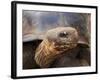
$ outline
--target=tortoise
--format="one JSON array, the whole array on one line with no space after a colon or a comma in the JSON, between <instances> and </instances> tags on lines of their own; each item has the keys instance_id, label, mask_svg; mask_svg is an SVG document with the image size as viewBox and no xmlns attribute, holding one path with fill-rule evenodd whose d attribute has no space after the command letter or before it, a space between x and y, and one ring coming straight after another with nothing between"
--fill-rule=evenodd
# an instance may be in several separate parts
<instances>
[{"instance_id":1,"label":"tortoise","mask_svg":"<svg viewBox=\"0 0 100 80\"><path fill-rule=\"evenodd\" d=\"M88 45L80 43L79 38L79 37L78 33L76 29L71 27L57 27L59 28L55 28L47 31L46 35L45 33L45 38L43 40L37 48L35 54L35 60L38 65L42 68L47 68L52 66L55 67L66 67L70 66L68 67L79 66L85 66L89 65L89 61L84 58L85 57L79 56L79 52L81 56L82 52L80 53L79 49L83 47L80 47L80 45L83 45L88 46Z\"/></svg>"},{"instance_id":2,"label":"tortoise","mask_svg":"<svg viewBox=\"0 0 100 80\"><path fill-rule=\"evenodd\" d=\"M72 13L68 13L67 16L68 21L67 19L67 21L69 25L65 25L65 26L58 27L58 24L57 27L53 27L50 29L44 31L47 33L43 33L42 31L43 35L36 36L32 35L34 33L32 33L29 35L24 36L23 39L23 69L30 69L43 68L47 68L64 67L72 67L85 66L89 66L91 65L90 56L90 46L89 37L87 37L88 33L87 28L87 26L91 26L90 25L86 23L90 21L87 21L87 16L82 14L75 14L74 12L74 16ZM52 56L46 59L47 62L45 64L45 60L44 60L43 64L41 59L40 61L42 62L37 62L39 61L39 56L37 55L39 50L40 50L41 46L41 44L44 44L44 42L49 41L45 39L48 39L49 38L50 41L50 37L49 37L47 38L49 32L51 34L52 33L52 37L57 38L56 35L55 37L56 32L60 32L56 34L63 38L67 35L70 35L67 32L71 32L70 30L71 28L72 32L75 31L77 36L76 40L75 38L74 40L75 40L74 44L70 49L66 50L66 47L68 47L68 44L65 48L65 42L64 44L63 42L64 46L60 47L58 46L61 46L58 39L58 42L56 42L56 48L58 50L59 56L58 54L52 57ZM27 23L28 27L31 26L33 26L31 22L33 21L31 20L29 20ZM52 42L52 46L55 45L55 43ZM27 19L28 21L29 17L27 18L26 16L26 21ZM76 16L76 20L74 21L73 17L74 19ZM66 32L66 28L68 29L70 29ZM74 36L72 38L76 37L75 36L75 33ZM51 59L50 62L48 59ZM28 26L28 22L30 23ZM25 15L24 18L22 19L25 19ZM55 31L56 29L58 30L56 31ZM44 49L43 47L42 51ZM45 59L45 57L43 58L44 59ZM69 17L70 15L70 19ZM33 30L32 28L31 30ZM54 32L51 31L53 31L54 30ZM63 31L64 29L65 31ZM56 41L55 39L54 41ZM77 45L76 43L77 41ZM79 25L76 25L77 24Z\"/></svg>"},{"instance_id":3,"label":"tortoise","mask_svg":"<svg viewBox=\"0 0 100 80\"><path fill-rule=\"evenodd\" d=\"M34 42L25 43L24 48L24 61L27 60L27 62L24 62L24 65L28 65L23 67L30 68L28 67L32 68L30 67L38 68L42 68L59 67L70 67L85 66L89 66L90 64L90 55L88 42L87 44L86 42L81 40L76 29L71 27L57 27L59 28L55 28L47 31L46 35L45 33L45 38L42 40L34 40ZM31 43L32 45L29 44ZM37 46L34 46L35 45ZM30 61L31 60L33 61Z\"/></svg>"}]
</instances>

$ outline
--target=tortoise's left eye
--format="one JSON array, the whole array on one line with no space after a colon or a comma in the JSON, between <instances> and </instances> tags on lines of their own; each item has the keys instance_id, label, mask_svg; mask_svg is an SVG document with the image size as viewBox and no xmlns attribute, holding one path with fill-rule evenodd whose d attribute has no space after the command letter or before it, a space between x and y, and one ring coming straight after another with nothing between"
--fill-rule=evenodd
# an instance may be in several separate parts
<instances>
[{"instance_id":1,"label":"tortoise's left eye","mask_svg":"<svg viewBox=\"0 0 100 80\"><path fill-rule=\"evenodd\" d=\"M65 38L68 37L68 33L66 32L61 32L59 35L59 37Z\"/></svg>"}]
</instances>

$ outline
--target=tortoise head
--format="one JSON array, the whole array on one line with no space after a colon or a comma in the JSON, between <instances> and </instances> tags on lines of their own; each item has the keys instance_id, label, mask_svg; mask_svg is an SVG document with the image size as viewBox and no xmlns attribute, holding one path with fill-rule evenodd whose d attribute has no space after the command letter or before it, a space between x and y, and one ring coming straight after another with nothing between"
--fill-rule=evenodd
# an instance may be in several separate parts
<instances>
[{"instance_id":1,"label":"tortoise head","mask_svg":"<svg viewBox=\"0 0 100 80\"><path fill-rule=\"evenodd\" d=\"M47 32L45 37L46 37L51 44L55 45L55 48L59 50L67 49L72 48L76 46L77 46L78 40L79 40L79 36L77 30L75 28L69 27L58 27L53 29L52 29Z\"/></svg>"}]
</instances>

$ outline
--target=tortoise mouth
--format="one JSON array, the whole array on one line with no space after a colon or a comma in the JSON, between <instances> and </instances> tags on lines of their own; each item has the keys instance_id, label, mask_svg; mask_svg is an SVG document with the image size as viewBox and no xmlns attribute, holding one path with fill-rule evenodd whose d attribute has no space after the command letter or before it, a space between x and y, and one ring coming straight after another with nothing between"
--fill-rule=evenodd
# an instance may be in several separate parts
<instances>
[{"instance_id":1,"label":"tortoise mouth","mask_svg":"<svg viewBox=\"0 0 100 80\"><path fill-rule=\"evenodd\" d=\"M77 43L73 43L69 42L71 43L58 44L55 45L55 49L60 50L66 50L74 47L78 44Z\"/></svg>"}]
</instances>

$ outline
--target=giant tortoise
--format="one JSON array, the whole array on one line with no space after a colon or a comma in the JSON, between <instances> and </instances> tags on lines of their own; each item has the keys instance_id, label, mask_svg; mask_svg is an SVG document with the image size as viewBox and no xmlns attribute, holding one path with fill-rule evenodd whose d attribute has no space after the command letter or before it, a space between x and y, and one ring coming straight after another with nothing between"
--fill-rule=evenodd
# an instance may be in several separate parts
<instances>
[{"instance_id":1,"label":"giant tortoise","mask_svg":"<svg viewBox=\"0 0 100 80\"><path fill-rule=\"evenodd\" d=\"M64 67L74 67L85 66L89 66L91 65L90 50L90 14L74 13L59 13L59 15L55 12L37 12L38 14L42 14L38 16L40 20L36 20L39 19L35 16L33 15L37 15L36 12L32 11L23 11L23 69L30 69L43 68L47 68ZM47 51L46 49L50 49L52 51ZM67 42L71 41L70 42L70 43ZM38 32L40 33L37 33Z\"/></svg>"}]
</instances>

